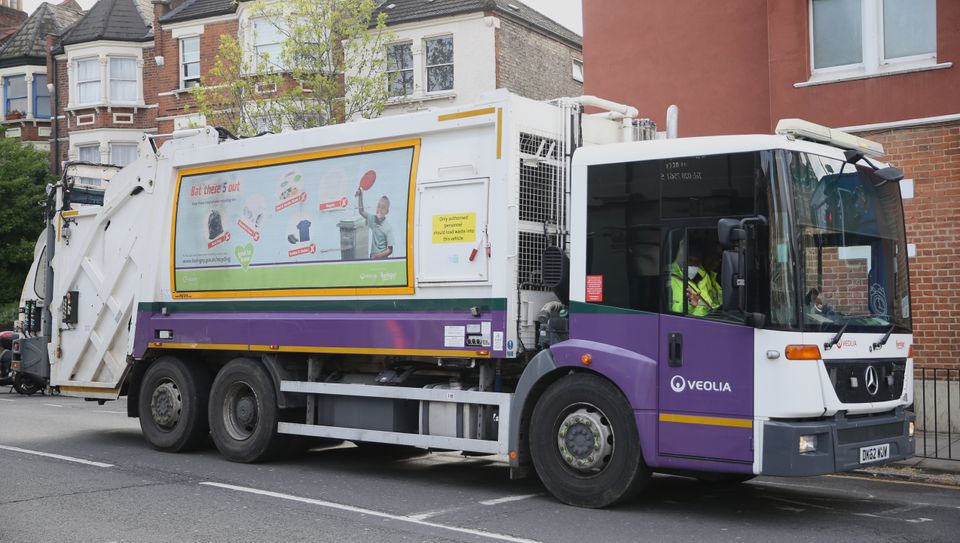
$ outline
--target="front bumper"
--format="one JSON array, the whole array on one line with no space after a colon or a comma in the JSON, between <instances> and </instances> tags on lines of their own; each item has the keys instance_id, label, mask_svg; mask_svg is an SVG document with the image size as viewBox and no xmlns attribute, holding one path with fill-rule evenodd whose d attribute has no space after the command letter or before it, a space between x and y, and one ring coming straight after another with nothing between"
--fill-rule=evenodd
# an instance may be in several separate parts
<instances>
[{"instance_id":1,"label":"front bumper","mask_svg":"<svg viewBox=\"0 0 960 543\"><path fill-rule=\"evenodd\" d=\"M842 414L826 419L808 422L766 421L763 426L763 442L761 474L777 476L809 476L848 471L863 467L878 465L911 457L915 452L915 439L908 435L908 424L916 418L901 407L890 413L870 417L847 418ZM860 464L860 448L889 443L890 457L882 461ZM799 453L799 440L801 435L817 435L817 450L813 452Z\"/></svg>"}]
</instances>

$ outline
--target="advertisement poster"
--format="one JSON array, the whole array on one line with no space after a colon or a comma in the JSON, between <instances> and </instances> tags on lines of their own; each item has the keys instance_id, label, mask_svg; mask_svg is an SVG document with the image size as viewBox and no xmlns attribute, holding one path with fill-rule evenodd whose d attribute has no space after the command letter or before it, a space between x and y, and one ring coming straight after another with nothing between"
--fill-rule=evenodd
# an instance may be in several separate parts
<instances>
[{"instance_id":1,"label":"advertisement poster","mask_svg":"<svg viewBox=\"0 0 960 543\"><path fill-rule=\"evenodd\" d=\"M197 173L185 172L179 184L174 241L174 290L176 294L230 292L313 291L331 289L410 287L408 245L412 203L410 199L416 156L416 141L380 146L375 151L330 153L286 158L273 161L204 169Z\"/></svg>"}]
</instances>

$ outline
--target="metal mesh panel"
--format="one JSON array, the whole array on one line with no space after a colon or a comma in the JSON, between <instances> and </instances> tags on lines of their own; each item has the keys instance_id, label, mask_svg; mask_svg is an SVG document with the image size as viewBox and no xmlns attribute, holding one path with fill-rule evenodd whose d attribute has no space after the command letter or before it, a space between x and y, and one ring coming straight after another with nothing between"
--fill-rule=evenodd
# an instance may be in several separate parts
<instances>
[{"instance_id":1,"label":"metal mesh panel","mask_svg":"<svg viewBox=\"0 0 960 543\"><path fill-rule=\"evenodd\" d=\"M520 194L519 205L519 217L522 227L527 232L521 232L519 240L519 283L523 290L550 290L540 284L542 254L548 244L557 245L567 232L567 202L568 194L563 144L558 139L521 131L519 139L520 160L519 169Z\"/></svg>"},{"instance_id":2,"label":"metal mesh panel","mask_svg":"<svg viewBox=\"0 0 960 543\"><path fill-rule=\"evenodd\" d=\"M519 232L519 275L518 282L522 290L540 290L545 291L550 289L542 286L541 271L542 254L547 246L547 235L528 232Z\"/></svg>"}]
</instances>

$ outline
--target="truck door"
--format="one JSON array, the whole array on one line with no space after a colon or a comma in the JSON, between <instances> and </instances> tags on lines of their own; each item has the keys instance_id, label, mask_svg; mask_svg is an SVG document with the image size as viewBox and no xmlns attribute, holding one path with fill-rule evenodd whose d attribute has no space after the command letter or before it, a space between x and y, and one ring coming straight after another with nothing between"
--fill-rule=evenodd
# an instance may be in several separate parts
<instances>
[{"instance_id":1,"label":"truck door","mask_svg":"<svg viewBox=\"0 0 960 543\"><path fill-rule=\"evenodd\" d=\"M752 464L753 370L753 328L726 316L719 307L718 292L708 287L713 277L717 248L715 228L666 228L663 244L664 307L660 317L659 396L658 432L659 454L666 456L746 464Z\"/></svg>"}]
</instances>

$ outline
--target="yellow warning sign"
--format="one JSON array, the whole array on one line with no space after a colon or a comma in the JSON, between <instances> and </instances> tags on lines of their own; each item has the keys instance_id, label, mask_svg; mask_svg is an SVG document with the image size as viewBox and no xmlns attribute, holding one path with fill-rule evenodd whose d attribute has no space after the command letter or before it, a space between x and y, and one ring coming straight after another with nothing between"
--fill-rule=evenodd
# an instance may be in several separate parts
<instances>
[{"instance_id":1,"label":"yellow warning sign","mask_svg":"<svg viewBox=\"0 0 960 543\"><path fill-rule=\"evenodd\" d=\"M476 213L459 213L453 214L432 215L432 241L434 244L445 243L464 243L476 241Z\"/></svg>"}]
</instances>

